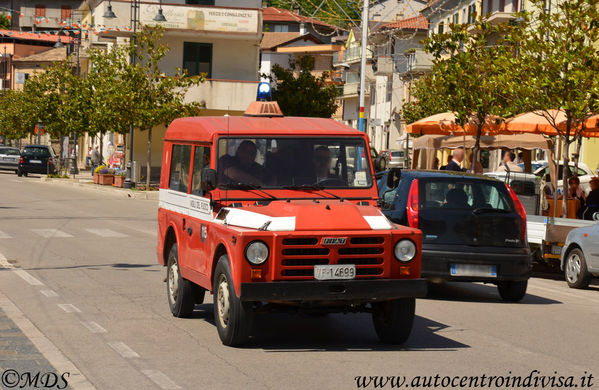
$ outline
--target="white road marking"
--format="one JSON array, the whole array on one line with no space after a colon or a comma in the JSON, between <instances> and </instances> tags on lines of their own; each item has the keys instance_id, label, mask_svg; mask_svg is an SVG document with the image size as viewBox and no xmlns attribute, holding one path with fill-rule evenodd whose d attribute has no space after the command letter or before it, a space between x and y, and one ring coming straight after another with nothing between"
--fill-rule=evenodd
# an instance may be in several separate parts
<instances>
[{"instance_id":1,"label":"white road marking","mask_svg":"<svg viewBox=\"0 0 599 390\"><path fill-rule=\"evenodd\" d=\"M40 294L41 293L45 296L49 298L56 297L60 296L54 291L52 290L40 290Z\"/></svg>"},{"instance_id":2,"label":"white road marking","mask_svg":"<svg viewBox=\"0 0 599 390\"><path fill-rule=\"evenodd\" d=\"M142 370L142 373L145 375L162 389L167 390L181 389L181 387L179 386L159 370L154 370Z\"/></svg>"},{"instance_id":3,"label":"white road marking","mask_svg":"<svg viewBox=\"0 0 599 390\"><path fill-rule=\"evenodd\" d=\"M599 305L599 299L595 299L587 296L581 293L581 294L572 293L561 290L558 290L550 288L540 286L533 284L529 284L529 288L541 290L546 292L553 293L557 299L561 299L564 297L568 297L580 301L580 300L594 303Z\"/></svg>"},{"instance_id":4,"label":"white road marking","mask_svg":"<svg viewBox=\"0 0 599 390\"><path fill-rule=\"evenodd\" d=\"M14 272L29 284L33 286L44 286L44 283L43 283L25 271L20 269L14 269Z\"/></svg>"},{"instance_id":5,"label":"white road marking","mask_svg":"<svg viewBox=\"0 0 599 390\"><path fill-rule=\"evenodd\" d=\"M31 229L33 232L45 238L72 238L73 236L65 232L55 229Z\"/></svg>"},{"instance_id":6,"label":"white road marking","mask_svg":"<svg viewBox=\"0 0 599 390\"><path fill-rule=\"evenodd\" d=\"M2 231L0 231L0 239L7 239L12 238L11 236L7 234Z\"/></svg>"},{"instance_id":7,"label":"white road marking","mask_svg":"<svg viewBox=\"0 0 599 390\"><path fill-rule=\"evenodd\" d=\"M80 313L81 311L81 310L72 304L57 304L61 309L67 313Z\"/></svg>"},{"instance_id":8,"label":"white road marking","mask_svg":"<svg viewBox=\"0 0 599 390\"><path fill-rule=\"evenodd\" d=\"M107 344L123 357L126 358L135 358L140 357L139 355L123 342L110 342Z\"/></svg>"},{"instance_id":9,"label":"white road marking","mask_svg":"<svg viewBox=\"0 0 599 390\"><path fill-rule=\"evenodd\" d=\"M23 333L58 372L69 372L70 376L68 379L69 387L75 390L94 390L96 389L77 368L50 340L46 338L30 320L4 295L0 291L0 307L4 312L20 329Z\"/></svg>"},{"instance_id":10,"label":"white road marking","mask_svg":"<svg viewBox=\"0 0 599 390\"><path fill-rule=\"evenodd\" d=\"M91 233L99 236L109 238L113 238L128 237L127 235L110 229L102 228L104 229L98 229L88 228L84 230L86 230Z\"/></svg>"},{"instance_id":11,"label":"white road marking","mask_svg":"<svg viewBox=\"0 0 599 390\"><path fill-rule=\"evenodd\" d=\"M19 276L24 280L31 285L40 286L45 285L40 281L25 271L24 270L16 269L13 264L10 263L2 253L0 253L0 267L3 268L12 270Z\"/></svg>"},{"instance_id":12,"label":"white road marking","mask_svg":"<svg viewBox=\"0 0 599 390\"><path fill-rule=\"evenodd\" d=\"M107 330L95 322L93 321L81 321L81 324L85 327L92 333L107 333Z\"/></svg>"}]
</instances>

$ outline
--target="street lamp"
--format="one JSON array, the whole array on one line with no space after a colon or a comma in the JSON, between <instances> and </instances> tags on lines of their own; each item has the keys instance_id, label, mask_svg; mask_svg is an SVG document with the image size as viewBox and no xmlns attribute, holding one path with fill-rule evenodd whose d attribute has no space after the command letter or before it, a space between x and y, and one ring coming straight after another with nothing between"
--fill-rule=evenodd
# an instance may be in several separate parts
<instances>
[{"instance_id":1,"label":"street lamp","mask_svg":"<svg viewBox=\"0 0 599 390\"><path fill-rule=\"evenodd\" d=\"M55 45L54 44L54 48L62 48L64 46L61 41L60 32L59 30L58 35L58 39Z\"/></svg>"},{"instance_id":2,"label":"street lamp","mask_svg":"<svg viewBox=\"0 0 599 390\"><path fill-rule=\"evenodd\" d=\"M126 167L126 177L122 188L132 188L136 184L132 182L132 166L133 152L134 130L133 124L130 124L129 131L129 158ZM131 0L131 17L130 21L133 34L131 40L131 46L135 49L136 34L137 30L137 25L139 22L139 0ZM159 22L165 22L166 20L162 8L162 1L160 0L158 13L156 15L152 20ZM104 17L111 19L116 18L115 14L112 10L112 8L110 0L107 9L104 14ZM136 59L135 51L133 49L130 60L132 65L135 65Z\"/></svg>"}]
</instances>

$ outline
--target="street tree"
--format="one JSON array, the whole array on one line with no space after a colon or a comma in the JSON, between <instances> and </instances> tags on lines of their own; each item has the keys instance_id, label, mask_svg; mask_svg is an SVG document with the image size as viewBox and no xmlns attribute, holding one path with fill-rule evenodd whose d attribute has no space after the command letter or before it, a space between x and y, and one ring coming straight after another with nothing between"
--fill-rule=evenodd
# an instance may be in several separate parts
<instances>
[{"instance_id":1,"label":"street tree","mask_svg":"<svg viewBox=\"0 0 599 390\"><path fill-rule=\"evenodd\" d=\"M0 96L0 107L3 107L0 111L0 135L6 138L15 140L24 138L31 134L37 122L36 116L31 113L35 111L35 102L33 102L30 95L23 91L7 90L4 96Z\"/></svg>"},{"instance_id":2,"label":"street tree","mask_svg":"<svg viewBox=\"0 0 599 390\"><path fill-rule=\"evenodd\" d=\"M273 99L277 101L283 113L288 116L319 117L329 118L334 114L338 107L336 100L338 93L336 86L332 84L327 84L328 73L324 72L319 76L312 74L314 67L314 58L310 56L302 56L297 61L289 63L291 68L287 69L275 64L272 69L272 75L264 75L270 78L274 85L273 90Z\"/></svg>"},{"instance_id":3,"label":"street tree","mask_svg":"<svg viewBox=\"0 0 599 390\"><path fill-rule=\"evenodd\" d=\"M463 127L470 122L474 122L477 128L474 151L473 166L479 161L480 138L483 134L483 128L492 116L502 117L511 113L509 103L511 94L507 88L513 71L508 66L509 61L514 55L514 43L504 38L511 30L519 27L507 24L493 25L484 17L478 17L472 25L451 25L448 32L433 35L425 40L425 50L434 56L431 79L434 81L425 86L422 93L429 98L437 97L445 107L445 111L455 112L456 122Z\"/></svg>"},{"instance_id":4,"label":"street tree","mask_svg":"<svg viewBox=\"0 0 599 390\"><path fill-rule=\"evenodd\" d=\"M555 0L551 2L552 10L546 10L545 0L531 0L533 7L530 12L523 14L525 28L513 31L513 42L520 42L518 49L519 55L513 59L512 71L517 73L513 85L516 92L514 104L521 112L536 111L548 121L563 141L563 193L568 194L569 160L570 146L573 141L580 142L585 120L591 113L599 111L599 44L599 0ZM559 124L556 110L564 111L567 119L565 123ZM567 215L568 202L563 202L563 215Z\"/></svg>"},{"instance_id":5,"label":"street tree","mask_svg":"<svg viewBox=\"0 0 599 390\"><path fill-rule=\"evenodd\" d=\"M145 26L136 36L136 50L134 54L137 58L137 63L129 69L129 76L135 88L135 92L131 99L135 108L132 113L135 126L148 133L147 144L146 188L150 188L151 166L151 152L152 132L153 128L159 125L168 125L171 121L179 116L196 111L200 106L196 103L186 103L185 98L186 92L193 86L198 85L205 80L205 75L189 76L179 68L175 70L174 75L166 75L159 69L159 63L167 54L170 48L160 40L163 36L163 28Z\"/></svg>"},{"instance_id":6,"label":"street tree","mask_svg":"<svg viewBox=\"0 0 599 390\"><path fill-rule=\"evenodd\" d=\"M11 21L9 15L7 15L4 13L0 13L0 29L10 29L11 27Z\"/></svg>"},{"instance_id":7,"label":"street tree","mask_svg":"<svg viewBox=\"0 0 599 390\"><path fill-rule=\"evenodd\" d=\"M448 103L445 101L447 97L437 92L445 87L439 84L439 79L434 77L433 73L429 73L416 80L410 92L410 100L402 105L402 118L406 124L410 124L416 121L432 115L447 111Z\"/></svg>"}]
</instances>

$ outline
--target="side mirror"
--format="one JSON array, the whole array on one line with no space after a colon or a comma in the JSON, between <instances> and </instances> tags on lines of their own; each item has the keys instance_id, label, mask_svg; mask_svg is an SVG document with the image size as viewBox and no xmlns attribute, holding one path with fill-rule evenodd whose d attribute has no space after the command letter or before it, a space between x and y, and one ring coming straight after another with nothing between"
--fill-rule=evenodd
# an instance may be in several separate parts
<instances>
[{"instance_id":1,"label":"side mirror","mask_svg":"<svg viewBox=\"0 0 599 390\"><path fill-rule=\"evenodd\" d=\"M216 188L217 180L217 175L216 170L209 168L204 168L202 171L202 176L201 178L204 188L205 191L210 191Z\"/></svg>"},{"instance_id":2,"label":"side mirror","mask_svg":"<svg viewBox=\"0 0 599 390\"><path fill-rule=\"evenodd\" d=\"M398 184L401 177L401 169L399 168L392 168L388 171L387 176L387 187L390 188L395 188Z\"/></svg>"},{"instance_id":3,"label":"side mirror","mask_svg":"<svg viewBox=\"0 0 599 390\"><path fill-rule=\"evenodd\" d=\"M595 212L593 215L593 220L598 221L599 221L599 212Z\"/></svg>"}]
</instances>

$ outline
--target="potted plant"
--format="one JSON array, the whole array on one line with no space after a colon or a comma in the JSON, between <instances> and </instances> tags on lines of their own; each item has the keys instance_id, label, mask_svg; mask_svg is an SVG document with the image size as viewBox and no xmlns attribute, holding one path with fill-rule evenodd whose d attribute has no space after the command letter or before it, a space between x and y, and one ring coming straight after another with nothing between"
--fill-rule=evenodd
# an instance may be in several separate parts
<instances>
[{"instance_id":1,"label":"potted plant","mask_svg":"<svg viewBox=\"0 0 599 390\"><path fill-rule=\"evenodd\" d=\"M104 168L99 171L99 181L98 179L99 184L104 185L112 185L113 183L114 174L114 170L109 168Z\"/></svg>"},{"instance_id":2,"label":"potted plant","mask_svg":"<svg viewBox=\"0 0 599 390\"><path fill-rule=\"evenodd\" d=\"M93 178L93 183L95 184L99 184L99 178L100 172L101 170L107 168L103 165L100 165L94 169Z\"/></svg>"},{"instance_id":3,"label":"potted plant","mask_svg":"<svg viewBox=\"0 0 599 390\"><path fill-rule=\"evenodd\" d=\"M115 173L113 186L117 187L122 188L125 180L126 174L126 170L117 170Z\"/></svg>"}]
</instances>

